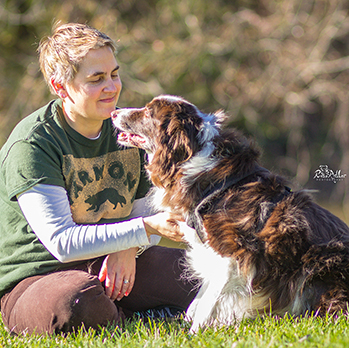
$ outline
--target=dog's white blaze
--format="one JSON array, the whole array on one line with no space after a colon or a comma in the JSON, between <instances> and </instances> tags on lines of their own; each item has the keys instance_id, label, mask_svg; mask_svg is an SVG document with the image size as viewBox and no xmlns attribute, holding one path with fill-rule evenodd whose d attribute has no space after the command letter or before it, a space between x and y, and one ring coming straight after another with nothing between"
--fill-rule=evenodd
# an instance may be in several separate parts
<instances>
[{"instance_id":1,"label":"dog's white blaze","mask_svg":"<svg viewBox=\"0 0 349 348\"><path fill-rule=\"evenodd\" d=\"M132 108L124 108L116 110L117 111L117 115L114 119L113 117L113 122L116 127L121 126L121 118L129 115L132 112L139 111L142 109Z\"/></svg>"},{"instance_id":2,"label":"dog's white blaze","mask_svg":"<svg viewBox=\"0 0 349 348\"><path fill-rule=\"evenodd\" d=\"M142 109L132 108L124 108L122 109L118 109L117 112L117 116L112 118L112 122L114 126L115 127L120 130L123 131L127 132L128 130L123 127L122 121L125 116L127 118L130 114L132 112L139 111Z\"/></svg>"},{"instance_id":3,"label":"dog's white blaze","mask_svg":"<svg viewBox=\"0 0 349 348\"><path fill-rule=\"evenodd\" d=\"M164 99L170 102L176 103L180 101L184 101L188 103L189 104L193 105L182 98L177 96L169 95L161 95L155 98L153 98L155 99L153 100Z\"/></svg>"}]
</instances>

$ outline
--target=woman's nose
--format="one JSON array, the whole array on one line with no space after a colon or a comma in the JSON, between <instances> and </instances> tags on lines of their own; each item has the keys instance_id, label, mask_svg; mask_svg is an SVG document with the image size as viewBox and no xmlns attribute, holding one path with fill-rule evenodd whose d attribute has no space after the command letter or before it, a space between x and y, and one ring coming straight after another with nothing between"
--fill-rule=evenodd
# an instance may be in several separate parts
<instances>
[{"instance_id":1,"label":"woman's nose","mask_svg":"<svg viewBox=\"0 0 349 348\"><path fill-rule=\"evenodd\" d=\"M117 88L118 82L114 80L111 78L109 78L106 82L106 87L105 85L104 91L111 92L115 92L119 89Z\"/></svg>"}]
</instances>

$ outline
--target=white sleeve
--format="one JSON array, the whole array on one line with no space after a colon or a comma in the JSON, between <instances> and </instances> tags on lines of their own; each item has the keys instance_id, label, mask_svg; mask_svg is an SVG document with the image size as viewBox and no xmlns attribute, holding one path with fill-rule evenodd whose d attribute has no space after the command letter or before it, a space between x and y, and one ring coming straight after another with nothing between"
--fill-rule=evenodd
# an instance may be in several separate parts
<instances>
[{"instance_id":1,"label":"white sleeve","mask_svg":"<svg viewBox=\"0 0 349 348\"><path fill-rule=\"evenodd\" d=\"M147 198L140 199L135 201L130 220L110 224L90 225L78 225L73 221L66 191L63 187L42 184L38 184L17 196L19 205L26 219L36 235L49 252L62 263L93 258L108 254L133 247L157 244L161 238L152 235L150 243L143 224L142 216L150 215L150 211L147 207Z\"/></svg>"}]
</instances>

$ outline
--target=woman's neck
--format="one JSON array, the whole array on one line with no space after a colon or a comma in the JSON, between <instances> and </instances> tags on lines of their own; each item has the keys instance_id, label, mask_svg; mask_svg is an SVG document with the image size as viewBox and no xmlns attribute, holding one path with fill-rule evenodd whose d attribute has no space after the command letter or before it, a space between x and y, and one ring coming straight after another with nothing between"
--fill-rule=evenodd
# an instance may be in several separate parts
<instances>
[{"instance_id":1,"label":"woman's neck","mask_svg":"<svg viewBox=\"0 0 349 348\"><path fill-rule=\"evenodd\" d=\"M100 136L103 124L103 120L89 120L81 118L82 119L78 118L71 117L69 113L65 110L64 106L64 102L62 105L63 110L63 114L68 125L80 134L87 138L92 139L96 139Z\"/></svg>"}]
</instances>

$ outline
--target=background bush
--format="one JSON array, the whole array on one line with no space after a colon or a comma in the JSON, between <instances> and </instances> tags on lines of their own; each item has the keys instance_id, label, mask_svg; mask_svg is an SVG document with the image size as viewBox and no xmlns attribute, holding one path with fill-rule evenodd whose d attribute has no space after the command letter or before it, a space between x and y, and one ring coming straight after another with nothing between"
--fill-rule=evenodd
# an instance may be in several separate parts
<instances>
[{"instance_id":1,"label":"background bush","mask_svg":"<svg viewBox=\"0 0 349 348\"><path fill-rule=\"evenodd\" d=\"M263 162L266 166L289 177L296 186L319 190L315 198L326 204L342 206L344 214L349 211L349 177L336 183L314 180L314 173L323 163L335 171L341 170L341 174L349 174L349 19L348 14L349 4L348 0L194 0L60 0L0 0L0 146L4 143L11 130L18 121L52 98L39 72L36 50L40 38L49 34L52 24L58 20L64 22L85 22L105 32L117 41L119 46L118 61L121 66L121 76L124 86L118 106L141 106L160 93L181 95L208 113L223 108L229 116L229 125L238 127L256 138L264 151Z\"/></svg>"}]
</instances>

